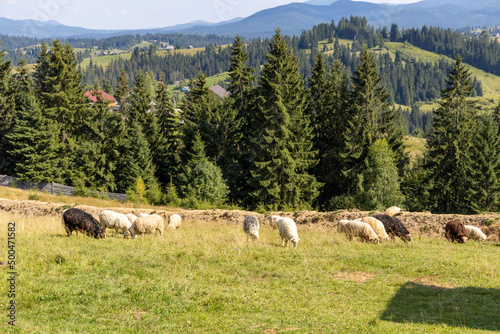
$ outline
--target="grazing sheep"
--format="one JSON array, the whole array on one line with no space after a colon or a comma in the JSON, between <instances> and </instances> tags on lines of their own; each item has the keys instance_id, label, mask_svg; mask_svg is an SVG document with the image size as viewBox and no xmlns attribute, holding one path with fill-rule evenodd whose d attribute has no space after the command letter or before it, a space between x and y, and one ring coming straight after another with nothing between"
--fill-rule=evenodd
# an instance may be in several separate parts
<instances>
[{"instance_id":1,"label":"grazing sheep","mask_svg":"<svg viewBox=\"0 0 500 334\"><path fill-rule=\"evenodd\" d=\"M254 216L249 215L251 216L246 216L243 223L243 230L247 235L247 241L250 237L254 241L259 239L259 220Z\"/></svg>"},{"instance_id":2,"label":"grazing sheep","mask_svg":"<svg viewBox=\"0 0 500 334\"><path fill-rule=\"evenodd\" d=\"M117 235L119 230L123 233L127 231L131 226L132 224L128 217L124 214L122 214L109 210L104 210L99 214L99 218L101 227L105 230L106 228L115 229Z\"/></svg>"},{"instance_id":3,"label":"grazing sheep","mask_svg":"<svg viewBox=\"0 0 500 334\"><path fill-rule=\"evenodd\" d=\"M154 214L146 217L138 217L136 221L132 224L128 231L125 232L124 235L125 238L129 236L134 237L132 238L137 238L137 234L142 234L142 238L144 239L144 234L154 234L158 230L163 240L164 223L163 218L158 215Z\"/></svg>"},{"instance_id":4,"label":"grazing sheep","mask_svg":"<svg viewBox=\"0 0 500 334\"><path fill-rule=\"evenodd\" d=\"M367 242L369 241L373 243L379 243L379 238L370 225L361 221L355 220L351 221L347 220L340 220L337 225L337 231L345 233L347 239L351 240L355 237L360 237L363 241Z\"/></svg>"},{"instance_id":5,"label":"grazing sheep","mask_svg":"<svg viewBox=\"0 0 500 334\"><path fill-rule=\"evenodd\" d=\"M444 231L445 229L445 236L448 240L452 242L456 241L459 243L463 243L467 242L469 236L468 236L467 232L463 223L458 221L449 221L445 226Z\"/></svg>"},{"instance_id":6,"label":"grazing sheep","mask_svg":"<svg viewBox=\"0 0 500 334\"><path fill-rule=\"evenodd\" d=\"M74 230L77 235L79 231L89 236L96 238L105 238L106 236L105 231L101 227L98 221L90 214L82 210L74 208L70 208L70 209L63 211L62 218L65 229L69 238Z\"/></svg>"},{"instance_id":7,"label":"grazing sheep","mask_svg":"<svg viewBox=\"0 0 500 334\"><path fill-rule=\"evenodd\" d=\"M413 240L410 233L398 218L390 216L383 214L377 214L372 217L375 218L382 222L384 226L386 232L390 238L394 241L396 236L406 242Z\"/></svg>"},{"instance_id":8,"label":"grazing sheep","mask_svg":"<svg viewBox=\"0 0 500 334\"><path fill-rule=\"evenodd\" d=\"M464 226L469 237L469 239L474 240L485 241L487 238L487 236L477 227L469 225L464 225Z\"/></svg>"},{"instance_id":9,"label":"grazing sheep","mask_svg":"<svg viewBox=\"0 0 500 334\"><path fill-rule=\"evenodd\" d=\"M284 218L279 219L278 226L280 236L282 239L282 244L283 248L288 246L288 242L291 241L292 245L292 247L296 247L298 243L300 240L298 236L297 229L295 222L290 218L286 217L282 217Z\"/></svg>"},{"instance_id":10,"label":"grazing sheep","mask_svg":"<svg viewBox=\"0 0 500 334\"><path fill-rule=\"evenodd\" d=\"M138 217L136 215L132 214L125 214L131 223L132 225Z\"/></svg>"},{"instance_id":11,"label":"grazing sheep","mask_svg":"<svg viewBox=\"0 0 500 334\"><path fill-rule=\"evenodd\" d=\"M275 215L273 215L268 218L269 222L269 224L273 229L277 229L279 226L279 221L281 218L282 217Z\"/></svg>"},{"instance_id":12,"label":"grazing sheep","mask_svg":"<svg viewBox=\"0 0 500 334\"><path fill-rule=\"evenodd\" d=\"M384 227L383 223L379 220L375 218L371 217L363 217L361 221L370 225L377 236L379 237L380 241L386 241L390 238L389 237Z\"/></svg>"},{"instance_id":13,"label":"grazing sheep","mask_svg":"<svg viewBox=\"0 0 500 334\"><path fill-rule=\"evenodd\" d=\"M394 206L387 208L385 212L385 215L389 216L393 216L402 215L402 209L398 207Z\"/></svg>"},{"instance_id":14,"label":"grazing sheep","mask_svg":"<svg viewBox=\"0 0 500 334\"><path fill-rule=\"evenodd\" d=\"M168 224L167 228L173 230L175 230L181 226L181 219L180 215L176 214L174 214L170 216L168 220Z\"/></svg>"}]
</instances>

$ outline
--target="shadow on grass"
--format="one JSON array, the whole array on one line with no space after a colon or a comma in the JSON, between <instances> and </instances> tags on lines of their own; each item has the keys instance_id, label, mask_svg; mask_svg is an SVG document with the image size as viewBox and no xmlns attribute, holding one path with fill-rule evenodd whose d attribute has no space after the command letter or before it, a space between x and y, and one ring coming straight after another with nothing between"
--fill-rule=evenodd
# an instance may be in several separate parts
<instances>
[{"instance_id":1,"label":"shadow on grass","mask_svg":"<svg viewBox=\"0 0 500 334\"><path fill-rule=\"evenodd\" d=\"M432 285L425 285L407 281L398 291L389 303L381 318L383 320L401 323L444 324L449 326L496 331L500 331L500 289L468 287L448 289Z\"/></svg>"}]
</instances>

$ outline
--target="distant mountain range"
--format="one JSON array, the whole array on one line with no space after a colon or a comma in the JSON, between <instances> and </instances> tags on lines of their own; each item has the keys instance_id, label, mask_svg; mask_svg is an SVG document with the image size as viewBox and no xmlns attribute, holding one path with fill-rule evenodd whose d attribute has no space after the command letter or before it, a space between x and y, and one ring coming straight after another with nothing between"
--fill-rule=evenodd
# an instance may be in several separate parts
<instances>
[{"instance_id":1,"label":"distant mountain range","mask_svg":"<svg viewBox=\"0 0 500 334\"><path fill-rule=\"evenodd\" d=\"M492 26L500 24L500 1L496 0L477 1L463 0L427 0L405 5L376 4L368 2L347 0L311 0L303 3L294 3L260 11L246 18L239 18L224 22L214 23L199 21L168 27L138 30L100 30L66 26L54 21L43 22L31 20L12 20L0 17L0 34L11 35L20 35L41 38L56 38L79 37L98 38L129 34L139 34L177 32L189 34L200 34L239 35L247 37L266 37L272 35L278 26L284 34L299 35L303 29L309 29L320 23L333 21L338 22L342 17L359 16L365 16L370 24L376 27L381 26L389 26L394 22L401 28L423 27L423 25L457 29L469 26Z\"/></svg>"}]
</instances>

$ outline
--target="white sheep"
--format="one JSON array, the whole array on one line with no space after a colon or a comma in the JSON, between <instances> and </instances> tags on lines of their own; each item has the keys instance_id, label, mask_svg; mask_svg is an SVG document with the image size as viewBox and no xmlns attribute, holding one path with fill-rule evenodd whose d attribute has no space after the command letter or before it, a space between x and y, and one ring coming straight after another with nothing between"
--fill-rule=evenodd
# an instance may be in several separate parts
<instances>
[{"instance_id":1,"label":"white sheep","mask_svg":"<svg viewBox=\"0 0 500 334\"><path fill-rule=\"evenodd\" d=\"M275 215L273 215L268 218L269 224L273 229L277 229L279 225L279 221L281 218L282 217Z\"/></svg>"},{"instance_id":2,"label":"white sheep","mask_svg":"<svg viewBox=\"0 0 500 334\"><path fill-rule=\"evenodd\" d=\"M137 234L142 234L142 238L144 239L144 234L154 234L158 230L163 240L164 222L162 217L158 215L154 214L146 217L138 217L136 221L132 225L124 234L124 238L129 236L137 238Z\"/></svg>"},{"instance_id":3,"label":"white sheep","mask_svg":"<svg viewBox=\"0 0 500 334\"><path fill-rule=\"evenodd\" d=\"M136 215L129 213L131 214L125 214L131 223L132 225L138 217Z\"/></svg>"},{"instance_id":4,"label":"white sheep","mask_svg":"<svg viewBox=\"0 0 500 334\"><path fill-rule=\"evenodd\" d=\"M385 215L393 217L393 216L402 215L402 209L398 207L394 206L387 208L385 212Z\"/></svg>"},{"instance_id":5,"label":"white sheep","mask_svg":"<svg viewBox=\"0 0 500 334\"><path fill-rule=\"evenodd\" d=\"M103 210L99 215L99 219L101 227L105 230L106 228L115 229L117 235L119 230L123 232L127 231L131 227L132 223L126 215L109 210Z\"/></svg>"},{"instance_id":6,"label":"white sheep","mask_svg":"<svg viewBox=\"0 0 500 334\"><path fill-rule=\"evenodd\" d=\"M345 233L347 239L351 240L355 237L359 237L365 241L369 241L373 243L378 243L379 239L377 235L373 230L371 226L366 223L359 221L340 220L337 225L337 231Z\"/></svg>"},{"instance_id":7,"label":"white sheep","mask_svg":"<svg viewBox=\"0 0 500 334\"><path fill-rule=\"evenodd\" d=\"M247 235L247 241L250 237L254 241L259 239L259 229L260 225L259 224L259 220L254 216L246 216L243 223L243 230Z\"/></svg>"},{"instance_id":8,"label":"white sheep","mask_svg":"<svg viewBox=\"0 0 500 334\"><path fill-rule=\"evenodd\" d=\"M136 216L141 217L146 217L150 215L146 213L141 212L143 213L140 213Z\"/></svg>"},{"instance_id":9,"label":"white sheep","mask_svg":"<svg viewBox=\"0 0 500 334\"><path fill-rule=\"evenodd\" d=\"M175 230L181 226L181 219L180 215L176 214L174 214L170 216L168 220L168 224L167 229Z\"/></svg>"},{"instance_id":10,"label":"white sheep","mask_svg":"<svg viewBox=\"0 0 500 334\"><path fill-rule=\"evenodd\" d=\"M468 236L469 234L469 239L474 240L485 241L487 238L487 236L477 227L469 225L465 225L465 229L466 229Z\"/></svg>"},{"instance_id":11,"label":"white sheep","mask_svg":"<svg viewBox=\"0 0 500 334\"><path fill-rule=\"evenodd\" d=\"M292 245L292 247L296 247L298 243L300 240L298 236L297 229L297 227L293 219L287 217L283 217L278 221L279 227L278 225L280 237L282 238L282 246L284 247L288 246L288 241L291 241Z\"/></svg>"},{"instance_id":12,"label":"white sheep","mask_svg":"<svg viewBox=\"0 0 500 334\"><path fill-rule=\"evenodd\" d=\"M379 238L380 241L385 241L389 240L389 237L384 227L383 223L379 220L373 217L365 217L361 219L361 221L370 225L375 233Z\"/></svg>"}]
</instances>

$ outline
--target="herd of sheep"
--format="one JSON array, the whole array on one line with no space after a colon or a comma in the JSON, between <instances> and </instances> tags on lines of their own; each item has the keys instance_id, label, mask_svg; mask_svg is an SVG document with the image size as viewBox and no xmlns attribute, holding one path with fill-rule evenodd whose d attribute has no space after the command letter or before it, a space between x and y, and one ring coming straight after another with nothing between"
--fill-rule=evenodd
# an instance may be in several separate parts
<instances>
[{"instance_id":1,"label":"herd of sheep","mask_svg":"<svg viewBox=\"0 0 500 334\"><path fill-rule=\"evenodd\" d=\"M62 218L65 229L69 237L75 230L96 238L106 238L106 229L114 229L116 233L121 232L125 238L130 237L136 238L140 234L144 239L144 234L154 234L158 232L163 239L164 219L160 215L140 213L137 217L133 214L122 214L107 209L99 213L99 222L90 214L80 209L72 208L62 212ZM337 231L344 234L349 241L357 237L366 242L376 243L393 240L397 237L406 242L412 241L412 235L396 216L403 214L399 207L390 207L382 214L377 214L372 217L366 217L353 220L340 220L337 224ZM468 239L486 241L486 235L477 227L466 225L457 221L449 221L445 227L445 237L452 242L465 243ZM278 229L282 242L282 246L287 247L289 240L294 248L300 240L298 236L297 227L293 219L274 215L269 218L269 225L274 229ZM259 231L260 225L257 217L250 215L245 217L243 224L243 230L249 240L255 241L259 239ZM168 219L167 229L177 230L181 225L181 217L177 214L173 214Z\"/></svg>"},{"instance_id":2,"label":"herd of sheep","mask_svg":"<svg viewBox=\"0 0 500 334\"><path fill-rule=\"evenodd\" d=\"M144 239L144 234L154 234L158 231L163 239L164 225L164 220L160 215L142 213L137 216L133 214L122 214L109 210L105 210L100 213L98 222L91 214L76 208L73 208L63 211L62 216L63 225L69 237L73 231L80 232L95 238L106 238L105 228L114 229L117 235L119 231L124 234L124 238L131 237L136 238L140 234ZM169 217L168 222L167 229L175 230L181 226L181 218L178 214L174 214Z\"/></svg>"}]
</instances>

